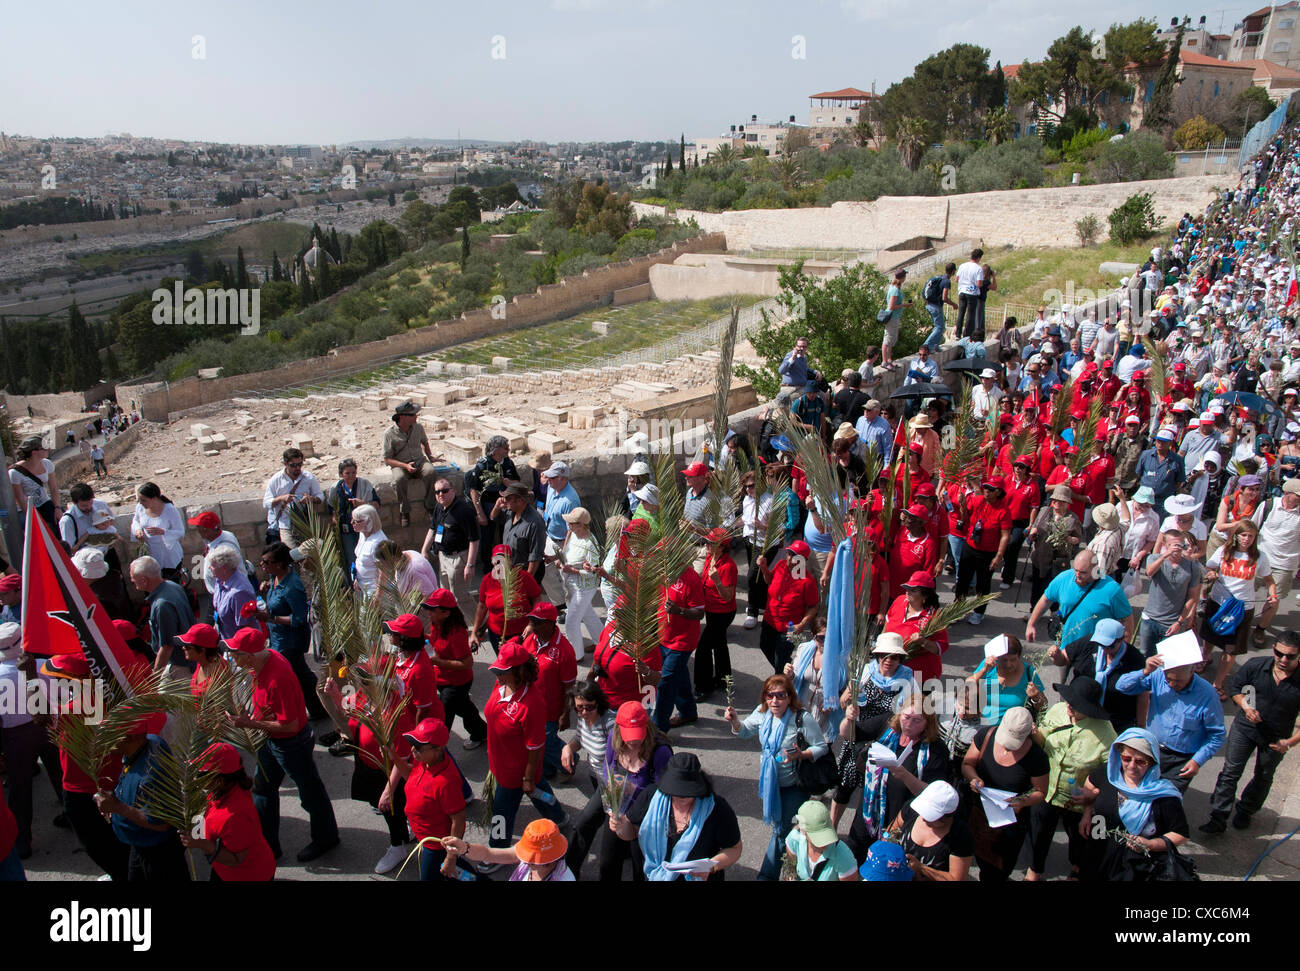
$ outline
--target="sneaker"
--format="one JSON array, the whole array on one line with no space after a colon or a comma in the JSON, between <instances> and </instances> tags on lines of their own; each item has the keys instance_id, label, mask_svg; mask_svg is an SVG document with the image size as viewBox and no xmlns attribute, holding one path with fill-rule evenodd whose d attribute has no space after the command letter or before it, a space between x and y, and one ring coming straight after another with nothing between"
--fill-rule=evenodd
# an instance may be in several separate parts
<instances>
[{"instance_id":1,"label":"sneaker","mask_svg":"<svg viewBox=\"0 0 1300 971\"><path fill-rule=\"evenodd\" d=\"M312 841L297 854L297 861L301 863L307 863L315 860L336 847L341 843L337 837L331 841L323 842Z\"/></svg>"},{"instance_id":2,"label":"sneaker","mask_svg":"<svg viewBox=\"0 0 1300 971\"><path fill-rule=\"evenodd\" d=\"M69 829L71 828L71 824L66 815L66 813L61 812L52 819L52 825L58 828Z\"/></svg>"},{"instance_id":3,"label":"sneaker","mask_svg":"<svg viewBox=\"0 0 1300 971\"><path fill-rule=\"evenodd\" d=\"M1010 589L1010 584L1006 582L999 582L999 590L1005 590Z\"/></svg>"},{"instance_id":4,"label":"sneaker","mask_svg":"<svg viewBox=\"0 0 1300 971\"><path fill-rule=\"evenodd\" d=\"M1200 832L1208 834L1217 834L1222 833L1227 829L1223 819L1213 816L1208 821L1199 827Z\"/></svg>"},{"instance_id":5,"label":"sneaker","mask_svg":"<svg viewBox=\"0 0 1300 971\"><path fill-rule=\"evenodd\" d=\"M1234 814L1232 821L1232 827L1237 830L1245 830L1250 826L1251 816L1239 811Z\"/></svg>"},{"instance_id":6,"label":"sneaker","mask_svg":"<svg viewBox=\"0 0 1300 971\"><path fill-rule=\"evenodd\" d=\"M318 737L317 743L323 747L329 748L341 739L341 734L336 730L327 732Z\"/></svg>"},{"instance_id":7,"label":"sneaker","mask_svg":"<svg viewBox=\"0 0 1300 971\"><path fill-rule=\"evenodd\" d=\"M470 738L463 742L463 750L469 751L481 747L484 743L484 739L474 739Z\"/></svg>"},{"instance_id":8,"label":"sneaker","mask_svg":"<svg viewBox=\"0 0 1300 971\"><path fill-rule=\"evenodd\" d=\"M686 717L679 715L675 715L670 718L670 727L677 728L695 723L698 719L698 716Z\"/></svg>"},{"instance_id":9,"label":"sneaker","mask_svg":"<svg viewBox=\"0 0 1300 971\"><path fill-rule=\"evenodd\" d=\"M409 854L403 846L390 846L375 866L373 871L377 874L388 874L398 867Z\"/></svg>"},{"instance_id":10,"label":"sneaker","mask_svg":"<svg viewBox=\"0 0 1300 971\"><path fill-rule=\"evenodd\" d=\"M967 619L970 624L974 626L979 626L984 621L984 615L974 611Z\"/></svg>"},{"instance_id":11,"label":"sneaker","mask_svg":"<svg viewBox=\"0 0 1300 971\"><path fill-rule=\"evenodd\" d=\"M747 630L751 630L757 626L757 618L753 616L747 616L742 627ZM1297 594L1297 599L1300 599L1300 594Z\"/></svg>"},{"instance_id":12,"label":"sneaker","mask_svg":"<svg viewBox=\"0 0 1300 971\"><path fill-rule=\"evenodd\" d=\"M350 754L351 743L347 738L341 737L329 746L328 750L331 755L337 757L344 757Z\"/></svg>"}]
</instances>

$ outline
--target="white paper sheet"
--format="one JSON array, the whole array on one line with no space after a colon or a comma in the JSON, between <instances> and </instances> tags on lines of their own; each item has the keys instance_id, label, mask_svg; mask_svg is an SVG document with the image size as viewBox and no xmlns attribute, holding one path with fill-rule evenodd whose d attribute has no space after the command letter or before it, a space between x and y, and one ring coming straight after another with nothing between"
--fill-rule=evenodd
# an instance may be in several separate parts
<instances>
[{"instance_id":1,"label":"white paper sheet","mask_svg":"<svg viewBox=\"0 0 1300 971\"><path fill-rule=\"evenodd\" d=\"M663 864L664 869L671 872L686 873L695 873L702 874L711 872L716 866L716 862L708 857L680 862L667 862Z\"/></svg>"},{"instance_id":2,"label":"white paper sheet","mask_svg":"<svg viewBox=\"0 0 1300 971\"><path fill-rule=\"evenodd\" d=\"M895 754L892 749L878 742L871 742L868 758L870 762L884 768L897 768L901 763L901 756Z\"/></svg>"},{"instance_id":3,"label":"white paper sheet","mask_svg":"<svg viewBox=\"0 0 1300 971\"><path fill-rule=\"evenodd\" d=\"M1008 639L1004 633L995 637L985 644L984 649L985 658L994 659L1006 655L1009 651L1009 644Z\"/></svg>"},{"instance_id":4,"label":"white paper sheet","mask_svg":"<svg viewBox=\"0 0 1300 971\"><path fill-rule=\"evenodd\" d=\"M1181 632L1157 643L1156 652L1162 656L1163 665L1166 669L1202 663L1203 659L1201 646L1194 632L1189 630Z\"/></svg>"},{"instance_id":5,"label":"white paper sheet","mask_svg":"<svg viewBox=\"0 0 1300 971\"><path fill-rule=\"evenodd\" d=\"M982 803L988 823L991 828L998 828L1012 824L1016 821L1016 812L1007 805L1009 800L1016 797L1016 793L985 787L980 789L980 794Z\"/></svg>"}]
</instances>

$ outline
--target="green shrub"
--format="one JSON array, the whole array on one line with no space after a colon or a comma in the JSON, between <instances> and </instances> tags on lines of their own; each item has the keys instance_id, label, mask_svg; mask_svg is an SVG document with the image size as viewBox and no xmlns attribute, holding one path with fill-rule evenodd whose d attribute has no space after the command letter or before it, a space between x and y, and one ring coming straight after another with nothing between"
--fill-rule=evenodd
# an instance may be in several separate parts
<instances>
[{"instance_id":1,"label":"green shrub","mask_svg":"<svg viewBox=\"0 0 1300 971\"><path fill-rule=\"evenodd\" d=\"M1089 213L1075 223L1076 231L1082 247L1089 247L1095 244L1100 231L1100 222L1095 214Z\"/></svg>"},{"instance_id":2,"label":"green shrub","mask_svg":"<svg viewBox=\"0 0 1300 971\"><path fill-rule=\"evenodd\" d=\"M1157 227L1153 198L1149 193L1140 193L1129 197L1126 201L1109 214L1110 238L1117 243L1126 244L1148 238L1156 233Z\"/></svg>"},{"instance_id":3,"label":"green shrub","mask_svg":"<svg viewBox=\"0 0 1300 971\"><path fill-rule=\"evenodd\" d=\"M1099 150L1092 164L1092 171L1098 182L1120 182L1172 177L1174 170L1174 159L1166 152L1163 138L1150 132L1140 131L1126 135L1121 141L1105 143Z\"/></svg>"},{"instance_id":4,"label":"green shrub","mask_svg":"<svg viewBox=\"0 0 1300 971\"><path fill-rule=\"evenodd\" d=\"M1225 132L1221 127L1209 121L1202 115L1197 115L1187 121L1175 131L1173 136L1175 144L1180 148L1193 151L1202 150L1211 145L1222 143L1225 138Z\"/></svg>"},{"instance_id":5,"label":"green shrub","mask_svg":"<svg viewBox=\"0 0 1300 971\"><path fill-rule=\"evenodd\" d=\"M1036 138L1023 138L996 145L988 145L975 151L959 169L957 175L957 190L964 192L976 192L1017 188L1033 188L1042 185L1045 177L1043 146Z\"/></svg>"},{"instance_id":6,"label":"green shrub","mask_svg":"<svg viewBox=\"0 0 1300 971\"><path fill-rule=\"evenodd\" d=\"M405 329L403 324L397 321L392 314L386 312L368 318L357 325L354 334L355 342L364 343L383 339L401 332Z\"/></svg>"}]
</instances>

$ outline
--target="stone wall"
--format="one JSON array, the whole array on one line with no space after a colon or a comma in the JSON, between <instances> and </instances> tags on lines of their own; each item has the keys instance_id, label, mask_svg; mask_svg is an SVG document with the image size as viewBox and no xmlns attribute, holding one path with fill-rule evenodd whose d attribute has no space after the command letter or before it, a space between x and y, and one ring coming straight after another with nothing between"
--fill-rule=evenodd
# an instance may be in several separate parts
<instances>
[{"instance_id":1,"label":"stone wall","mask_svg":"<svg viewBox=\"0 0 1300 971\"><path fill-rule=\"evenodd\" d=\"M670 264L660 264L651 268L649 285L655 299L666 301L677 300L698 300L735 295L777 296L780 292L779 270L790 264L789 260L735 256L727 254L692 254L682 257ZM803 270L808 276L829 277L838 274L843 266L839 263L809 260L804 263Z\"/></svg>"},{"instance_id":2,"label":"stone wall","mask_svg":"<svg viewBox=\"0 0 1300 971\"><path fill-rule=\"evenodd\" d=\"M78 476L92 474L93 464L88 452L77 450L56 461L55 466L56 475L60 483L65 483ZM116 460L134 445L144 424L139 422L128 427L126 431L115 436L103 445L106 466L111 469Z\"/></svg>"},{"instance_id":3,"label":"stone wall","mask_svg":"<svg viewBox=\"0 0 1300 971\"><path fill-rule=\"evenodd\" d=\"M300 360L272 370L212 379L187 378L175 383L157 382L118 386L118 404L136 400L145 419L166 422L169 414L230 398L241 393L283 387L308 380L325 381L379 363L417 355L546 322L612 303L614 292L648 282L650 268L689 252L716 251L725 247L725 239L717 233L679 242L657 253L596 268L537 289L536 293L519 295L505 305L504 317L494 317L491 308L481 308L454 318L377 341L334 349L324 357Z\"/></svg>"},{"instance_id":4,"label":"stone wall","mask_svg":"<svg viewBox=\"0 0 1300 971\"><path fill-rule=\"evenodd\" d=\"M1224 175L1083 186L957 194L940 197L882 197L872 202L839 202L828 207L712 213L678 209L675 217L684 221L693 217L705 231L726 233L728 250L800 248L872 251L889 248L915 238L984 240L986 245L1053 246L1077 244L1074 223L1088 213L1097 214L1105 228L1108 213L1135 192L1151 192L1161 221L1175 220L1182 212L1203 209L1217 189L1236 181L1235 172ZM664 207L633 203L638 214L664 214Z\"/></svg>"}]
</instances>

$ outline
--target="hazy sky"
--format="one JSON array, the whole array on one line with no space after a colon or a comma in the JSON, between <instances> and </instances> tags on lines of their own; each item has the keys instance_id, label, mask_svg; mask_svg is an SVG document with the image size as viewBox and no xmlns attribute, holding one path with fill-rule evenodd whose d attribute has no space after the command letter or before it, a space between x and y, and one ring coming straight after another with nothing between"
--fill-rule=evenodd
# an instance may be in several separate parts
<instances>
[{"instance_id":1,"label":"hazy sky","mask_svg":"<svg viewBox=\"0 0 1300 971\"><path fill-rule=\"evenodd\" d=\"M5 14L5 56L0 59L0 131L29 135L99 136L111 132L225 142L318 143L408 137L560 140L649 140L714 135L756 113L761 120L808 119L808 93L851 86L883 91L925 57L958 42L977 42L1006 64L1041 57L1050 41L1076 24L1100 30L1143 14L1166 24L1175 15L1207 16L1210 29L1228 31L1254 4L1222 12L1161 0L1143 12L1118 0L1070 4L1032 0L930 0L533 0L314 2L151 0L72 2L9 4ZM196 36L201 36L205 58L195 58ZM802 38L804 58L795 58L797 38Z\"/></svg>"}]
</instances>

